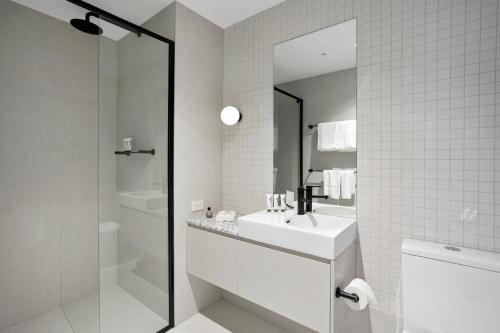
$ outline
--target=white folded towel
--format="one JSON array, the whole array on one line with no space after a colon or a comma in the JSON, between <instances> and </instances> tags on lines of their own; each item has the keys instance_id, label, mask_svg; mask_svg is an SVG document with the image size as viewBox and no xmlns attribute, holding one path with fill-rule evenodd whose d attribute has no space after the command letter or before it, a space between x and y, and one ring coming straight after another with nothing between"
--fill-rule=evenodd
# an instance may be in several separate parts
<instances>
[{"instance_id":1,"label":"white folded towel","mask_svg":"<svg viewBox=\"0 0 500 333\"><path fill-rule=\"evenodd\" d=\"M343 151L356 151L356 120L350 120L341 122L339 126L343 126L344 142L344 146Z\"/></svg>"},{"instance_id":2,"label":"white folded towel","mask_svg":"<svg viewBox=\"0 0 500 333\"><path fill-rule=\"evenodd\" d=\"M329 188L330 184L330 181L332 170L323 170L323 185L324 195L329 196L330 194Z\"/></svg>"},{"instance_id":3,"label":"white folded towel","mask_svg":"<svg viewBox=\"0 0 500 333\"><path fill-rule=\"evenodd\" d=\"M318 138L317 149L320 151L334 151L338 141L337 136L338 129L337 122L330 122L326 123L318 123Z\"/></svg>"},{"instance_id":4,"label":"white folded towel","mask_svg":"<svg viewBox=\"0 0 500 333\"><path fill-rule=\"evenodd\" d=\"M220 211L216 216L215 220L217 221L215 222L232 222L235 220L236 214L234 211Z\"/></svg>"},{"instance_id":5,"label":"white folded towel","mask_svg":"<svg viewBox=\"0 0 500 333\"><path fill-rule=\"evenodd\" d=\"M328 197L334 199L338 199L340 198L341 184L341 172L338 170L328 170L328 176L329 174L327 187L328 189L328 194L324 194L330 196Z\"/></svg>"},{"instance_id":6,"label":"white folded towel","mask_svg":"<svg viewBox=\"0 0 500 333\"><path fill-rule=\"evenodd\" d=\"M356 151L356 120L347 120L349 121L331 122L318 124L318 142L317 149L320 151Z\"/></svg>"},{"instance_id":7,"label":"white folded towel","mask_svg":"<svg viewBox=\"0 0 500 333\"><path fill-rule=\"evenodd\" d=\"M356 183L356 175L354 170L343 170L339 172L341 172L340 183L340 188L341 198L344 199L351 199L353 195L354 193L355 195Z\"/></svg>"}]
</instances>

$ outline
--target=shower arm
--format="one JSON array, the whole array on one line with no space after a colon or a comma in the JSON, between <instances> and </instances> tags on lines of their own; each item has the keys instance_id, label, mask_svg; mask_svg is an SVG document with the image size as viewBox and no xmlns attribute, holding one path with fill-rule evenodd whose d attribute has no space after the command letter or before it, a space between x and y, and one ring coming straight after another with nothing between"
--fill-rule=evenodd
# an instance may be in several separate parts
<instances>
[{"instance_id":1,"label":"shower arm","mask_svg":"<svg viewBox=\"0 0 500 333\"><path fill-rule=\"evenodd\" d=\"M131 27L118 21L116 21L111 18L104 16L100 16L93 13L90 13L94 15L93 16L97 17L102 20L117 26L129 31L135 34L139 37L141 37L142 33L138 30L134 29Z\"/></svg>"},{"instance_id":2,"label":"shower arm","mask_svg":"<svg viewBox=\"0 0 500 333\"><path fill-rule=\"evenodd\" d=\"M90 17L94 17L120 27L124 29L134 33L139 37L143 34L139 31L129 26L111 18L104 16L105 15L99 16L100 15L93 13L95 12L88 12L85 17L86 21L90 21Z\"/></svg>"},{"instance_id":3,"label":"shower arm","mask_svg":"<svg viewBox=\"0 0 500 333\"><path fill-rule=\"evenodd\" d=\"M90 17L95 17L99 19L107 22L117 26L134 33L139 37L142 35L141 30L137 28L132 24L114 15L94 6L83 1L77 0L67 0L67 1L90 11L85 15L86 21L90 21Z\"/></svg>"}]
</instances>

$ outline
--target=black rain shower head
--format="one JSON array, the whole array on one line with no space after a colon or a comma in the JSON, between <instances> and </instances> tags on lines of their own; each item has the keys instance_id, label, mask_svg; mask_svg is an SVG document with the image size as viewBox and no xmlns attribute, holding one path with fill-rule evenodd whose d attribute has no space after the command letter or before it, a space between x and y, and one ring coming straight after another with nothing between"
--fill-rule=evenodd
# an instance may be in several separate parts
<instances>
[{"instance_id":1,"label":"black rain shower head","mask_svg":"<svg viewBox=\"0 0 500 333\"><path fill-rule=\"evenodd\" d=\"M94 35L101 35L103 32L102 28L101 28L96 24L90 21L90 17L94 16L98 18L98 16L92 12L88 12L85 17L85 20L81 19L71 19L70 22L71 25L82 32Z\"/></svg>"}]
</instances>

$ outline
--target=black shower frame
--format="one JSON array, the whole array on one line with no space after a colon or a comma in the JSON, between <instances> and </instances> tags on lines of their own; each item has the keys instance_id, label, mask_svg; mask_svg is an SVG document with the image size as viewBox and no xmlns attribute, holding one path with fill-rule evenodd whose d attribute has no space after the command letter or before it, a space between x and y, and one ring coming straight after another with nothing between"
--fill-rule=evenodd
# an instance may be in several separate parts
<instances>
[{"instance_id":1,"label":"black shower frame","mask_svg":"<svg viewBox=\"0 0 500 333\"><path fill-rule=\"evenodd\" d=\"M139 36L143 34L169 44L168 68L168 151L167 155L168 163L167 173L168 187L168 215L167 219L168 225L168 275L169 279L168 283L169 303L169 322L167 326L156 333L162 333L167 332L175 326L174 307L174 210L173 200L174 196L174 149L174 112L175 56L175 42L163 36L142 27L134 24L106 11L81 0L66 0L95 14L102 19L134 33Z\"/></svg>"},{"instance_id":2,"label":"black shower frame","mask_svg":"<svg viewBox=\"0 0 500 333\"><path fill-rule=\"evenodd\" d=\"M299 177L299 181L300 187L304 187L304 183L303 180L304 176L303 163L303 138L304 134L303 123L303 114L304 112L303 107L304 101L303 99L292 94L275 86L274 85L274 90L280 93L292 98L296 100L299 105L299 168L300 172Z\"/></svg>"}]
</instances>

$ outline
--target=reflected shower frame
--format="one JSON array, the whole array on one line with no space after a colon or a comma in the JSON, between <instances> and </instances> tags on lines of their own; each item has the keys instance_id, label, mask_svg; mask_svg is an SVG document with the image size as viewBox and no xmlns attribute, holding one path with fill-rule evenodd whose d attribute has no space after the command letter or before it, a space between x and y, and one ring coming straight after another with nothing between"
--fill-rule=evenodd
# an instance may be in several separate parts
<instances>
[{"instance_id":1,"label":"reflected shower frame","mask_svg":"<svg viewBox=\"0 0 500 333\"><path fill-rule=\"evenodd\" d=\"M304 188L304 184L303 177L304 179L303 160L303 144L304 130L303 126L304 110L304 100L301 98L294 95L275 86L274 85L273 90L278 92L291 98L296 100L299 105L299 173L300 171L299 178L299 186Z\"/></svg>"},{"instance_id":2,"label":"reflected shower frame","mask_svg":"<svg viewBox=\"0 0 500 333\"><path fill-rule=\"evenodd\" d=\"M168 325L156 333L163 333L168 331L175 326L174 308L174 217L174 206L173 202L174 194L174 134L174 116L175 52L175 42L163 36L142 27L134 24L117 16L81 0L65 0L87 10L101 19L125 29L135 34L139 37L143 34L149 36L165 43L169 45L168 68L168 105L167 109L168 113L168 151L167 158L168 204L167 202L168 212L167 220L168 226L167 244L168 254L168 272L169 316Z\"/></svg>"}]
</instances>

